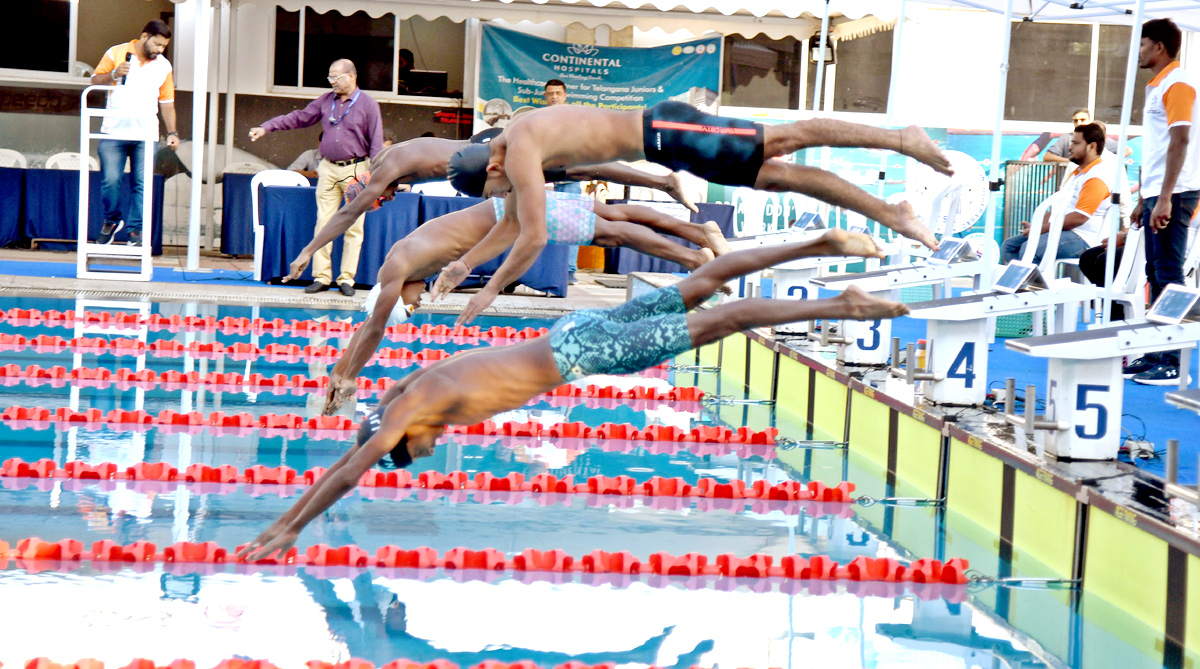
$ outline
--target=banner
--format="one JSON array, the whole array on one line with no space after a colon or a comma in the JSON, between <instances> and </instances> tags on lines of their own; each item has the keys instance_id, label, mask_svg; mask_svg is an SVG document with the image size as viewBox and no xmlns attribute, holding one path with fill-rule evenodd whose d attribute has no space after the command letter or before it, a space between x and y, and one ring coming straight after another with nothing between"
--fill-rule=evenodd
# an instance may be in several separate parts
<instances>
[{"instance_id":1,"label":"banner","mask_svg":"<svg viewBox=\"0 0 1200 669\"><path fill-rule=\"evenodd\" d=\"M645 48L609 47L557 42L486 24L482 31L478 85L475 114L475 132L490 127L503 127L515 114L546 105L543 96L545 81L557 78L566 84L567 103L616 110L640 110L672 98L710 109L718 102L722 37L706 38L668 46Z\"/></svg>"}]
</instances>

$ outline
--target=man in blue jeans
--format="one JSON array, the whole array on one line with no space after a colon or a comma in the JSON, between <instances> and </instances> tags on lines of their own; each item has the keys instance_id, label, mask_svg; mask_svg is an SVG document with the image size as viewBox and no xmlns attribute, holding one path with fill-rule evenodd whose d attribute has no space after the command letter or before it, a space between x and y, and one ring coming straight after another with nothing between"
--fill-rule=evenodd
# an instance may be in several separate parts
<instances>
[{"instance_id":1,"label":"man in blue jeans","mask_svg":"<svg viewBox=\"0 0 1200 669\"><path fill-rule=\"evenodd\" d=\"M1184 283L1183 266L1187 251L1188 226L1200 198L1200 141L1190 138L1190 129L1200 113L1195 82L1181 68L1177 58L1182 40L1181 30L1170 19L1154 19L1143 24L1139 55L1139 67L1152 70L1154 75L1147 85L1143 118L1144 135L1141 201L1133 212L1133 221L1145 227L1146 273L1151 292L1151 302L1155 301L1167 285ZM1124 376L1144 385L1179 385L1180 352L1176 350L1146 355L1124 367Z\"/></svg>"},{"instance_id":2,"label":"man in blue jeans","mask_svg":"<svg viewBox=\"0 0 1200 669\"><path fill-rule=\"evenodd\" d=\"M137 40L114 46L106 51L91 78L91 84L118 86L109 95L107 110L121 112L127 116L105 118L100 131L114 137L99 141L98 150L102 173L102 203L104 211L104 222L97 240L101 244L111 243L116 233L127 227L130 245L140 245L142 241L145 141L150 140L152 153L159 134L157 114L160 110L168 132L167 145L174 150L179 145L173 101L174 95L172 67L163 54L171 38L171 30L161 19L148 22ZM133 195L127 215L122 221L120 206L121 185L127 159L129 160Z\"/></svg>"},{"instance_id":3,"label":"man in blue jeans","mask_svg":"<svg viewBox=\"0 0 1200 669\"><path fill-rule=\"evenodd\" d=\"M1115 185L1116 165L1115 157L1104 153L1106 136L1098 124L1084 124L1075 128L1068 150L1069 159L1078 167L1070 173L1056 196L1060 200L1053 206L1066 208L1056 254L1056 258L1077 258L1086 250L1099 242L1109 208L1111 192ZM1006 239L1001 246L1001 263L1006 264L1022 256L1025 252L1028 240L1029 222L1022 222L1021 234ZM1040 263L1046 250L1052 211L1047 212L1041 224L1042 228L1033 262Z\"/></svg>"}]
</instances>

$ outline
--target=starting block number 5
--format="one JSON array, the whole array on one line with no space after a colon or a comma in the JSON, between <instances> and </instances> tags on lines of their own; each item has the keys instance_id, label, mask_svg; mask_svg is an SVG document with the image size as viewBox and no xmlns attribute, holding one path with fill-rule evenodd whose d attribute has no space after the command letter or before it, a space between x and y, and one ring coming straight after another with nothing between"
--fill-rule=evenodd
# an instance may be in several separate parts
<instances>
[{"instance_id":1,"label":"starting block number 5","mask_svg":"<svg viewBox=\"0 0 1200 669\"><path fill-rule=\"evenodd\" d=\"M1079 384L1077 388L1076 413L1073 419L1075 435L1082 439L1102 439L1107 435L1108 408L1098 400L1110 392L1110 386L1094 384ZM1094 431L1088 432L1083 424L1084 414L1095 410L1095 426Z\"/></svg>"}]
</instances>

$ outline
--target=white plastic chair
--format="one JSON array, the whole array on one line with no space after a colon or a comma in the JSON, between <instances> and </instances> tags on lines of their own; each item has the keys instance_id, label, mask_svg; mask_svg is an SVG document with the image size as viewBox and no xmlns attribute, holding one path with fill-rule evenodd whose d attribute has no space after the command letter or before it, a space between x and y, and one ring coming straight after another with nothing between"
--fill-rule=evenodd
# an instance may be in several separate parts
<instances>
[{"instance_id":1,"label":"white plastic chair","mask_svg":"<svg viewBox=\"0 0 1200 669\"><path fill-rule=\"evenodd\" d=\"M252 215L254 234L254 281L262 281L262 261L265 231L260 223L258 198L259 186L281 186L304 187L309 185L308 179L295 171L269 169L258 172L251 180Z\"/></svg>"},{"instance_id":2,"label":"white plastic chair","mask_svg":"<svg viewBox=\"0 0 1200 669\"><path fill-rule=\"evenodd\" d=\"M45 169L71 170L76 171L80 169L81 161L81 154L77 152L60 152L49 157L45 164ZM90 170L97 171L101 168L98 158L89 155L87 157Z\"/></svg>"},{"instance_id":3,"label":"white plastic chair","mask_svg":"<svg viewBox=\"0 0 1200 669\"><path fill-rule=\"evenodd\" d=\"M15 150L9 149L0 149L0 167L28 168L27 160L23 154Z\"/></svg>"}]
</instances>

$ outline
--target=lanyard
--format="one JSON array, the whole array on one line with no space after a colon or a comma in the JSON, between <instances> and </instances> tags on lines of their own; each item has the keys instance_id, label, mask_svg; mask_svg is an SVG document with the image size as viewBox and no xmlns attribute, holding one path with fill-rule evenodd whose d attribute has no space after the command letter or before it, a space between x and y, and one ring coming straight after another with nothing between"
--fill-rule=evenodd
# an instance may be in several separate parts
<instances>
[{"instance_id":1,"label":"lanyard","mask_svg":"<svg viewBox=\"0 0 1200 669\"><path fill-rule=\"evenodd\" d=\"M334 113L337 103L337 96L335 95L331 105L331 111L329 121L331 125L335 126L341 123L354 105L361 94L361 89L357 89L355 93L348 105L344 109L340 118L335 119Z\"/></svg>"}]
</instances>

